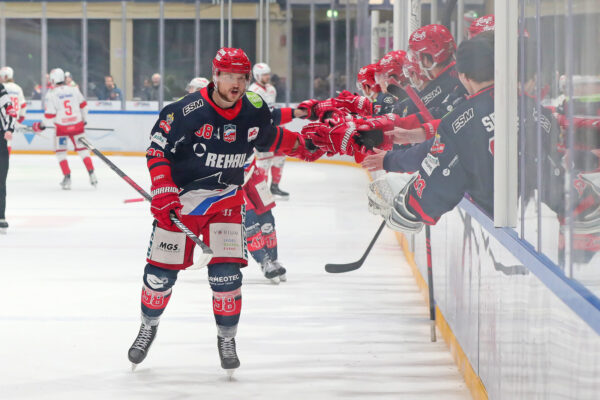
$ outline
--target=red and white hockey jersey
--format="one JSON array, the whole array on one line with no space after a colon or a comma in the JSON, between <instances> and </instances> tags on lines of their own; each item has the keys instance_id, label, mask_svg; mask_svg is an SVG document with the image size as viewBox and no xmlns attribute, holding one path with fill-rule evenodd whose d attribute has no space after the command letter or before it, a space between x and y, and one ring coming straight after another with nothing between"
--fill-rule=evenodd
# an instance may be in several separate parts
<instances>
[{"instance_id":1,"label":"red and white hockey jersey","mask_svg":"<svg viewBox=\"0 0 600 400\"><path fill-rule=\"evenodd\" d=\"M50 90L46 95L45 100L44 126L50 126L53 122L56 127L56 136L74 135L84 132L84 126L87 115L87 103L79 89L75 87L64 85L58 85Z\"/></svg>"},{"instance_id":2,"label":"red and white hockey jersey","mask_svg":"<svg viewBox=\"0 0 600 400\"><path fill-rule=\"evenodd\" d=\"M274 86L270 84L264 86L256 82L254 82L250 85L248 90L255 93L260 95L268 105L270 109L273 109L276 99L277 94L276 90Z\"/></svg>"},{"instance_id":3,"label":"red and white hockey jersey","mask_svg":"<svg viewBox=\"0 0 600 400\"><path fill-rule=\"evenodd\" d=\"M23 94L23 90L20 86L13 82L5 82L4 86L11 100L14 109L17 115L17 122L21 123L25 119L26 109L27 104Z\"/></svg>"}]
</instances>

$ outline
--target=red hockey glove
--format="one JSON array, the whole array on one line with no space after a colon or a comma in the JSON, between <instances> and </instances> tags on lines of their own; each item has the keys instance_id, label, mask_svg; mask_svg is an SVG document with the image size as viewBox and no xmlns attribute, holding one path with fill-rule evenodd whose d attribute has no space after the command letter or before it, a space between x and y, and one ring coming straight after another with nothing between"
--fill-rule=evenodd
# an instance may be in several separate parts
<instances>
[{"instance_id":1,"label":"red hockey glove","mask_svg":"<svg viewBox=\"0 0 600 400\"><path fill-rule=\"evenodd\" d=\"M173 182L170 173L170 168L165 166L161 166L150 170L151 178L152 182L151 191L152 198L151 203L151 211L154 217L162 227L171 227L173 224L170 218L170 212L174 211L178 218L182 218L180 211L183 207L178 196L179 191L178 187Z\"/></svg>"},{"instance_id":2,"label":"red hockey glove","mask_svg":"<svg viewBox=\"0 0 600 400\"><path fill-rule=\"evenodd\" d=\"M361 131L372 130L379 130L385 132L393 130L395 126L393 121L395 120L385 115L380 116L362 120L357 120L357 129Z\"/></svg>"},{"instance_id":3,"label":"red hockey glove","mask_svg":"<svg viewBox=\"0 0 600 400\"><path fill-rule=\"evenodd\" d=\"M289 154L290 157L295 157L308 162L312 162L317 160L325 154L325 151L321 149L312 143L311 139L306 139L302 136L299 135L298 138L299 142L300 142L296 150Z\"/></svg>"},{"instance_id":4,"label":"red hockey glove","mask_svg":"<svg viewBox=\"0 0 600 400\"><path fill-rule=\"evenodd\" d=\"M344 89L337 97L333 99L333 103L334 107L346 110L350 113L357 114L363 116L371 116L373 112L373 108L372 103L367 97L354 94Z\"/></svg>"},{"instance_id":5,"label":"red hockey glove","mask_svg":"<svg viewBox=\"0 0 600 400\"><path fill-rule=\"evenodd\" d=\"M32 126L32 130L35 132L42 132L46 127L40 122L34 122Z\"/></svg>"},{"instance_id":6,"label":"red hockey glove","mask_svg":"<svg viewBox=\"0 0 600 400\"><path fill-rule=\"evenodd\" d=\"M331 127L327 124L321 123L314 123L306 125L302 131L303 136L310 138L314 144L324 150L329 154L341 154L354 155L354 143L353 137L357 135L356 126L354 122L350 121Z\"/></svg>"},{"instance_id":7,"label":"red hockey glove","mask_svg":"<svg viewBox=\"0 0 600 400\"><path fill-rule=\"evenodd\" d=\"M352 115L344 110L332 107L326 108L324 107L320 109L319 121L327 124L332 127L340 124L346 122L352 121L353 119Z\"/></svg>"},{"instance_id":8,"label":"red hockey glove","mask_svg":"<svg viewBox=\"0 0 600 400\"><path fill-rule=\"evenodd\" d=\"M315 112L315 106L320 102L317 100L311 99L301 102L297 107L298 109L302 109L306 110L307 114L305 118L312 120L317 120L318 118L317 114Z\"/></svg>"}]
</instances>

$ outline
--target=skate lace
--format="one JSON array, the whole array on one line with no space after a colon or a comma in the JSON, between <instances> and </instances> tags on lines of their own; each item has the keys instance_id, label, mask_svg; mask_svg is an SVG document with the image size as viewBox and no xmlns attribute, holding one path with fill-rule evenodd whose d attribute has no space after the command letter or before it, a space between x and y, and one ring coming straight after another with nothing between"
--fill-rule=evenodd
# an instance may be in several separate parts
<instances>
[{"instance_id":1,"label":"skate lace","mask_svg":"<svg viewBox=\"0 0 600 400\"><path fill-rule=\"evenodd\" d=\"M149 328L142 327L132 347L141 350L146 350L147 347L152 338L152 330Z\"/></svg>"},{"instance_id":2,"label":"skate lace","mask_svg":"<svg viewBox=\"0 0 600 400\"><path fill-rule=\"evenodd\" d=\"M220 345L222 354L224 358L237 358L235 346L235 341L231 338L225 338L221 341Z\"/></svg>"}]
</instances>

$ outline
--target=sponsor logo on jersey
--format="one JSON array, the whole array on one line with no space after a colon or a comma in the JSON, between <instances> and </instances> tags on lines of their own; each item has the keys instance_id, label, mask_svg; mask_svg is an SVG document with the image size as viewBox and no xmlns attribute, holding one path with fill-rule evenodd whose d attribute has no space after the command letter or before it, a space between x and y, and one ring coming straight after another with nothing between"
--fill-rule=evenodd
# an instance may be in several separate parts
<instances>
[{"instance_id":1,"label":"sponsor logo on jersey","mask_svg":"<svg viewBox=\"0 0 600 400\"><path fill-rule=\"evenodd\" d=\"M172 113L167 115L166 120L161 120L159 124L159 127L168 135L171 129L171 125L174 120L174 113Z\"/></svg>"},{"instance_id":2,"label":"sponsor logo on jersey","mask_svg":"<svg viewBox=\"0 0 600 400\"><path fill-rule=\"evenodd\" d=\"M246 158L246 153L234 154L218 154L209 152L206 157L205 166L215 168L243 168Z\"/></svg>"},{"instance_id":3,"label":"sponsor logo on jersey","mask_svg":"<svg viewBox=\"0 0 600 400\"><path fill-rule=\"evenodd\" d=\"M263 101L260 95L257 94L252 92L248 92L247 91L246 96L252 105L256 108L261 108L263 104Z\"/></svg>"},{"instance_id":4,"label":"sponsor logo on jersey","mask_svg":"<svg viewBox=\"0 0 600 400\"><path fill-rule=\"evenodd\" d=\"M439 159L431 154L427 154L426 158L422 162L421 166L428 176L431 176L432 172L440 165Z\"/></svg>"},{"instance_id":5,"label":"sponsor logo on jersey","mask_svg":"<svg viewBox=\"0 0 600 400\"><path fill-rule=\"evenodd\" d=\"M222 276L209 276L209 282L214 283L224 283L233 282L241 279L239 274L234 274L236 275Z\"/></svg>"},{"instance_id":6,"label":"sponsor logo on jersey","mask_svg":"<svg viewBox=\"0 0 600 400\"><path fill-rule=\"evenodd\" d=\"M440 135L436 133L435 138L430 150L431 154L439 154L443 153L445 148L445 144L441 143L440 140Z\"/></svg>"},{"instance_id":7,"label":"sponsor logo on jersey","mask_svg":"<svg viewBox=\"0 0 600 400\"><path fill-rule=\"evenodd\" d=\"M230 124L226 124L228 125L224 125L223 140L226 142L231 143L235 141L236 139L236 125Z\"/></svg>"},{"instance_id":8,"label":"sponsor logo on jersey","mask_svg":"<svg viewBox=\"0 0 600 400\"><path fill-rule=\"evenodd\" d=\"M257 137L259 132L259 128L257 127L253 127L248 129L248 142L255 140Z\"/></svg>"},{"instance_id":9,"label":"sponsor logo on jersey","mask_svg":"<svg viewBox=\"0 0 600 400\"><path fill-rule=\"evenodd\" d=\"M383 102L387 104L392 104L394 101L394 99L390 96L383 98Z\"/></svg>"},{"instance_id":10,"label":"sponsor logo on jersey","mask_svg":"<svg viewBox=\"0 0 600 400\"><path fill-rule=\"evenodd\" d=\"M193 146L194 152L197 157L203 157L206 151L206 145L202 143L195 143Z\"/></svg>"},{"instance_id":11,"label":"sponsor logo on jersey","mask_svg":"<svg viewBox=\"0 0 600 400\"><path fill-rule=\"evenodd\" d=\"M203 106L204 104L202 99L200 99L186 105L183 109L183 115L185 116L192 112L193 111Z\"/></svg>"},{"instance_id":12,"label":"sponsor logo on jersey","mask_svg":"<svg viewBox=\"0 0 600 400\"><path fill-rule=\"evenodd\" d=\"M178 244L169 243L165 242L161 242L158 247L163 250L168 251L178 251L179 247Z\"/></svg>"},{"instance_id":13,"label":"sponsor logo on jersey","mask_svg":"<svg viewBox=\"0 0 600 400\"><path fill-rule=\"evenodd\" d=\"M159 132L156 132L152 137L151 142L155 143L160 147L163 149L165 148L167 141L165 137Z\"/></svg>"},{"instance_id":14,"label":"sponsor logo on jersey","mask_svg":"<svg viewBox=\"0 0 600 400\"><path fill-rule=\"evenodd\" d=\"M164 285L168 283L168 278L164 277L160 278L155 275L151 274L147 274L146 279L146 280L151 288L157 290L155 289L160 289L164 287Z\"/></svg>"},{"instance_id":15,"label":"sponsor logo on jersey","mask_svg":"<svg viewBox=\"0 0 600 400\"><path fill-rule=\"evenodd\" d=\"M452 124L452 127L455 134L467 124L474 116L474 109L470 108L459 116Z\"/></svg>"},{"instance_id":16,"label":"sponsor logo on jersey","mask_svg":"<svg viewBox=\"0 0 600 400\"><path fill-rule=\"evenodd\" d=\"M426 105L430 102L436 97L442 93L442 90L440 86L438 86L430 92L424 96L422 98L423 103Z\"/></svg>"}]
</instances>

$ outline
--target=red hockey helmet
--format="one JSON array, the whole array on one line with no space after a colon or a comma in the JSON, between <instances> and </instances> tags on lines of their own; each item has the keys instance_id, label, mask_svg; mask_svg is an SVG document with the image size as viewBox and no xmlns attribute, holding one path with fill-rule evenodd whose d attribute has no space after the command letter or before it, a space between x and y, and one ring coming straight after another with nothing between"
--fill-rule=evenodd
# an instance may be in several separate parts
<instances>
[{"instance_id":1,"label":"red hockey helmet","mask_svg":"<svg viewBox=\"0 0 600 400\"><path fill-rule=\"evenodd\" d=\"M248 75L248 80L251 69L251 62L243 50L235 48L222 48L217 51L215 58L212 60L213 75L216 75L220 72L225 72L245 74Z\"/></svg>"},{"instance_id":2,"label":"red hockey helmet","mask_svg":"<svg viewBox=\"0 0 600 400\"><path fill-rule=\"evenodd\" d=\"M406 61L407 52L401 50L398 50L390 52L385 56L390 58L390 63L385 63L382 68L388 85L393 85L403 87L411 83L406 78L403 72L403 67Z\"/></svg>"},{"instance_id":3,"label":"red hockey helmet","mask_svg":"<svg viewBox=\"0 0 600 400\"><path fill-rule=\"evenodd\" d=\"M495 24L495 19L493 14L489 14L481 17L477 19L472 22L469 28L469 39L474 37L483 32L488 31L493 31Z\"/></svg>"},{"instance_id":4,"label":"red hockey helmet","mask_svg":"<svg viewBox=\"0 0 600 400\"><path fill-rule=\"evenodd\" d=\"M357 82L364 85L368 85L372 87L376 84L375 79L375 73L377 64L368 64L360 69L357 75Z\"/></svg>"},{"instance_id":5,"label":"red hockey helmet","mask_svg":"<svg viewBox=\"0 0 600 400\"><path fill-rule=\"evenodd\" d=\"M403 73L406 79L410 81L410 84L418 90L421 90L423 86L423 83L430 80L428 76L422 70L418 61L415 56L411 52L405 57L405 62L403 66Z\"/></svg>"},{"instance_id":6,"label":"red hockey helmet","mask_svg":"<svg viewBox=\"0 0 600 400\"><path fill-rule=\"evenodd\" d=\"M456 49L456 45L451 33L445 26L436 24L430 24L415 30L411 35L409 39L409 49L417 55L419 60L421 54L426 54L432 57L434 65L444 62L454 55Z\"/></svg>"}]
</instances>

